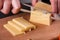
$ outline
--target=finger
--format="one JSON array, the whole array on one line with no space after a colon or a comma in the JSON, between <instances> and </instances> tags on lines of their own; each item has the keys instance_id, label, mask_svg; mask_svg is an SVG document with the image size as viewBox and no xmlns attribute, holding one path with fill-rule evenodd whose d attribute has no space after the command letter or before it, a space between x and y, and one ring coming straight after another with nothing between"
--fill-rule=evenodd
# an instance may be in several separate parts
<instances>
[{"instance_id":1,"label":"finger","mask_svg":"<svg viewBox=\"0 0 60 40\"><path fill-rule=\"evenodd\" d=\"M2 9L1 10L2 13L7 14L9 13L11 6L11 0L4 0L4 4Z\"/></svg>"},{"instance_id":2,"label":"finger","mask_svg":"<svg viewBox=\"0 0 60 40\"><path fill-rule=\"evenodd\" d=\"M52 12L55 13L59 12L57 10L57 0L50 0L52 8Z\"/></svg>"},{"instance_id":3,"label":"finger","mask_svg":"<svg viewBox=\"0 0 60 40\"><path fill-rule=\"evenodd\" d=\"M3 0L0 0L0 11L3 5Z\"/></svg>"},{"instance_id":4,"label":"finger","mask_svg":"<svg viewBox=\"0 0 60 40\"><path fill-rule=\"evenodd\" d=\"M13 5L12 13L15 14L19 12L21 7L20 2L19 0L12 0L12 7Z\"/></svg>"},{"instance_id":5,"label":"finger","mask_svg":"<svg viewBox=\"0 0 60 40\"><path fill-rule=\"evenodd\" d=\"M38 0L32 0L32 6L34 6Z\"/></svg>"},{"instance_id":6,"label":"finger","mask_svg":"<svg viewBox=\"0 0 60 40\"><path fill-rule=\"evenodd\" d=\"M58 0L58 9L60 15L60 0Z\"/></svg>"}]
</instances>

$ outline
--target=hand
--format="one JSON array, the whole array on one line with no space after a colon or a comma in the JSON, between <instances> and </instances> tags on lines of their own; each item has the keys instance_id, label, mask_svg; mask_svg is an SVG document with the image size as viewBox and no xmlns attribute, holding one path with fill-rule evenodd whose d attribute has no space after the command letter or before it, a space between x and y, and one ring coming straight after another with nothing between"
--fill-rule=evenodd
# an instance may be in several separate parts
<instances>
[{"instance_id":1,"label":"hand","mask_svg":"<svg viewBox=\"0 0 60 40\"><path fill-rule=\"evenodd\" d=\"M21 8L20 1L18 0L0 0L0 11L5 14L7 14L11 11L12 11L13 14L15 14L19 12ZM32 5L34 6L37 0L32 0ZM12 9L13 10L11 10L11 9Z\"/></svg>"},{"instance_id":2,"label":"hand","mask_svg":"<svg viewBox=\"0 0 60 40\"><path fill-rule=\"evenodd\" d=\"M20 7L22 7L20 6L20 1L19 0L0 0L0 11L5 14L8 14L10 12L10 10L12 11L13 14L15 14L18 13L20 11ZM11 10L11 8L13 9ZM12 7L13 7L13 8Z\"/></svg>"},{"instance_id":3,"label":"hand","mask_svg":"<svg viewBox=\"0 0 60 40\"><path fill-rule=\"evenodd\" d=\"M32 0L32 6L36 6L35 5L38 0Z\"/></svg>"},{"instance_id":4,"label":"hand","mask_svg":"<svg viewBox=\"0 0 60 40\"><path fill-rule=\"evenodd\" d=\"M55 13L60 13L60 0L50 0L52 8L52 12Z\"/></svg>"}]
</instances>

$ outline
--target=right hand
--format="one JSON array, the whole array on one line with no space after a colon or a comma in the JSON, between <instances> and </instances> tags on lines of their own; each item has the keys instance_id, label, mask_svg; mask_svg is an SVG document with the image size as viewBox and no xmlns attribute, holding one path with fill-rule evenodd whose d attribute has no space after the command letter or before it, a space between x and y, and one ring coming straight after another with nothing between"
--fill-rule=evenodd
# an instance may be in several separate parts
<instances>
[{"instance_id":1,"label":"right hand","mask_svg":"<svg viewBox=\"0 0 60 40\"><path fill-rule=\"evenodd\" d=\"M50 0L52 8L52 12L55 13L60 13L60 0Z\"/></svg>"}]
</instances>

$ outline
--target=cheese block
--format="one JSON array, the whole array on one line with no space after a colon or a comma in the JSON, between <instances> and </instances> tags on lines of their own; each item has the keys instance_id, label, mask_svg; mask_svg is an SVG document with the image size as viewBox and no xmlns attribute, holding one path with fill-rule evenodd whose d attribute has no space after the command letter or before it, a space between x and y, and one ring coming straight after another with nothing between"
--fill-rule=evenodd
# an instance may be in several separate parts
<instances>
[{"instance_id":1,"label":"cheese block","mask_svg":"<svg viewBox=\"0 0 60 40\"><path fill-rule=\"evenodd\" d=\"M50 25L52 21L51 18L51 14L50 13L44 14L44 12L40 11L33 11L31 12L30 21L33 22L46 25Z\"/></svg>"},{"instance_id":2,"label":"cheese block","mask_svg":"<svg viewBox=\"0 0 60 40\"><path fill-rule=\"evenodd\" d=\"M21 31L16 29L16 28L11 25L7 24L5 24L4 27L5 28L14 36L21 34L25 33Z\"/></svg>"},{"instance_id":3,"label":"cheese block","mask_svg":"<svg viewBox=\"0 0 60 40\"><path fill-rule=\"evenodd\" d=\"M35 29L37 27L26 20L21 17L19 17L12 20L12 21L16 23L18 25L24 28L25 28L26 31L30 29Z\"/></svg>"},{"instance_id":4,"label":"cheese block","mask_svg":"<svg viewBox=\"0 0 60 40\"><path fill-rule=\"evenodd\" d=\"M8 21L8 24L12 26L13 27L14 27L18 30L23 32L24 30L25 32L25 28L23 28L23 27L18 25L14 22L12 21Z\"/></svg>"},{"instance_id":5,"label":"cheese block","mask_svg":"<svg viewBox=\"0 0 60 40\"><path fill-rule=\"evenodd\" d=\"M31 9L30 20L32 22L42 24L46 25L50 25L52 21L51 16L51 12L50 14L51 10L51 6L47 4L42 2L38 2L34 7L32 11Z\"/></svg>"}]
</instances>

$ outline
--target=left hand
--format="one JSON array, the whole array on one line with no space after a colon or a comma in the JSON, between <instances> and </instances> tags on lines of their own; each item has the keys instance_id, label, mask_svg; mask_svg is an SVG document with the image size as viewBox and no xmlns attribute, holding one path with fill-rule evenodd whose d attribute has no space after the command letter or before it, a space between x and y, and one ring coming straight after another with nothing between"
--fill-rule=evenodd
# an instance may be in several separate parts
<instances>
[{"instance_id":1,"label":"left hand","mask_svg":"<svg viewBox=\"0 0 60 40\"><path fill-rule=\"evenodd\" d=\"M8 14L11 10L13 14L15 14L19 12L21 8L20 0L0 0L0 11L5 14ZM34 6L38 0L32 0L32 6ZM12 7L12 11L11 9Z\"/></svg>"}]
</instances>

